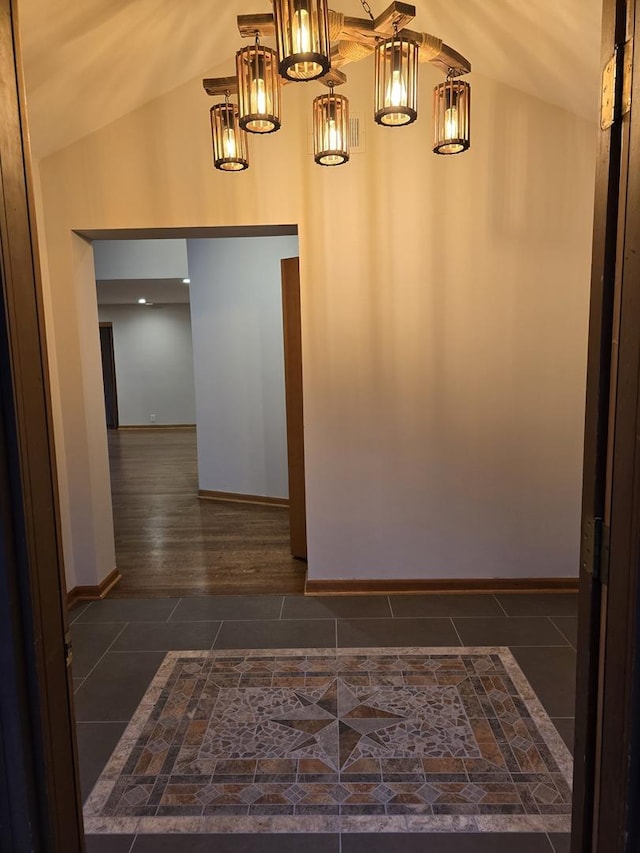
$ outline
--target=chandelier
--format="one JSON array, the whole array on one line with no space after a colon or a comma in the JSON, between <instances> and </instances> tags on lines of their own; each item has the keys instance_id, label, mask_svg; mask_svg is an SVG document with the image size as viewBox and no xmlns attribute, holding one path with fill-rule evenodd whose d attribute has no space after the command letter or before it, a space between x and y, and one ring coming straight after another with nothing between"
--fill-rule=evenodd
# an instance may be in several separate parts
<instances>
[{"instance_id":1,"label":"chandelier","mask_svg":"<svg viewBox=\"0 0 640 853\"><path fill-rule=\"evenodd\" d=\"M384 127L403 127L418 119L418 64L427 62L440 68L446 79L435 87L433 95L434 154L450 155L465 152L470 146L470 85L459 78L472 70L469 61L439 38L407 29L416 14L415 6L396 1L375 18L366 0L360 1L369 18L352 17L327 9L326 0L273 0L273 13L237 16L238 29L242 38L253 39L253 44L236 51L236 76L204 79L203 86L210 96L224 96L225 100L211 107L214 167L224 171L241 171L249 167L248 136L276 132L281 126L281 87L286 84L316 80L327 87L329 92L314 98L312 109L315 163L326 166L341 165L349 161L349 104L347 96L334 93L334 88L346 84L347 77L341 69L344 65L375 55L374 121ZM264 46L261 40L275 37L277 50ZM229 101L232 96L237 97L237 105Z\"/></svg>"}]
</instances>

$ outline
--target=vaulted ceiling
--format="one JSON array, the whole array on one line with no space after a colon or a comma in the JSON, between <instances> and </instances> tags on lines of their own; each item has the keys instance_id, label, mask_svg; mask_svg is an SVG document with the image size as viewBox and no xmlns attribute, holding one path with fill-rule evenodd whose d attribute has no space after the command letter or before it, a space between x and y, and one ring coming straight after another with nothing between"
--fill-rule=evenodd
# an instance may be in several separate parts
<instances>
[{"instance_id":1,"label":"vaulted ceiling","mask_svg":"<svg viewBox=\"0 0 640 853\"><path fill-rule=\"evenodd\" d=\"M104 126L153 99L192 79L210 75L215 68L230 74L233 70L233 54L242 43L235 26L236 14L270 11L268 0L89 0L19 0L19 13L33 152L40 158ZM601 0L415 0L417 16L412 28L437 35L470 58L474 70L588 118L595 118L598 91ZM359 0L334 0L329 5L352 16L362 14ZM377 14L389 3L384 0L371 4Z\"/></svg>"}]
</instances>

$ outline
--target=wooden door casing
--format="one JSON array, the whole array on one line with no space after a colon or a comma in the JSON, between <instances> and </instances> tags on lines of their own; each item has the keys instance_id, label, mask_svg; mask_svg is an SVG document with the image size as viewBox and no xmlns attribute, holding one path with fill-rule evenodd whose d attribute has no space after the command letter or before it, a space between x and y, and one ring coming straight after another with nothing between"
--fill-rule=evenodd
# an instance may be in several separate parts
<instances>
[{"instance_id":1,"label":"wooden door casing","mask_svg":"<svg viewBox=\"0 0 640 853\"><path fill-rule=\"evenodd\" d=\"M574 805L572 853L629 853L638 849L637 822L633 820L631 803L637 796L637 764L639 747L637 638L640 627L640 446L640 249L640 218L637 201L640 195L640 107L622 113L625 46L640 31L635 0L603 0L602 68L615 53L617 58L616 97L620 107L613 125L600 131L598 147L586 407L575 756ZM637 52L633 56L632 91L640 92L640 65Z\"/></svg>"},{"instance_id":2,"label":"wooden door casing","mask_svg":"<svg viewBox=\"0 0 640 853\"><path fill-rule=\"evenodd\" d=\"M73 718L73 693L65 637L68 628L48 371L30 163L15 0L0 0L0 198L0 274L1 281L0 358L0 500L3 545L0 562L0 583L7 596L3 601L2 644L0 655L0 780L9 779L7 796L0 796L1 847L18 851L37 850L46 853L78 853L83 850L82 812Z\"/></svg>"},{"instance_id":3,"label":"wooden door casing","mask_svg":"<svg viewBox=\"0 0 640 853\"><path fill-rule=\"evenodd\" d=\"M290 530L291 552L294 557L307 560L305 472L304 457L304 424L303 401L301 320L299 258L281 260L284 345L286 414L288 459Z\"/></svg>"}]
</instances>

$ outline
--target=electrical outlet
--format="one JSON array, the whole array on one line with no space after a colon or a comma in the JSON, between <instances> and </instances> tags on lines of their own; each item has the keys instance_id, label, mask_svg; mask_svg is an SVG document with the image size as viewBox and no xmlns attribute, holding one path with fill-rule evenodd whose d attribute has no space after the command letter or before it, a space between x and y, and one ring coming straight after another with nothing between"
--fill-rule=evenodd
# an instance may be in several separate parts
<instances>
[{"instance_id":1,"label":"electrical outlet","mask_svg":"<svg viewBox=\"0 0 640 853\"><path fill-rule=\"evenodd\" d=\"M157 414L154 413L150 414L150 423L156 423L156 415Z\"/></svg>"}]
</instances>

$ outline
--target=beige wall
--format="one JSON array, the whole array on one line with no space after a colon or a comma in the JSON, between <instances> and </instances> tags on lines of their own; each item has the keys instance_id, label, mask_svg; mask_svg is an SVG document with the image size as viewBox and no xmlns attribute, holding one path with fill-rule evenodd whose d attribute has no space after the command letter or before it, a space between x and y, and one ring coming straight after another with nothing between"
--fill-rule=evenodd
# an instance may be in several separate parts
<instances>
[{"instance_id":1,"label":"beige wall","mask_svg":"<svg viewBox=\"0 0 640 853\"><path fill-rule=\"evenodd\" d=\"M308 119L317 84L285 87L283 128L279 134L251 141L251 169L239 175L216 173L211 165L207 99L197 79L41 162L41 176L63 422L71 516L92 541L85 551L100 577L111 568L109 496L97 344L77 329L93 327L89 261L71 229L280 224L299 224L302 284L309 573L312 578L555 576L576 575L577 565L595 126L562 110L474 74L473 81L473 148L458 158L431 155L430 92L439 77L431 67L421 68L421 119L406 129L379 128L371 121L372 69L368 62L348 68L352 110L366 114L366 149L343 168L317 168L307 152ZM99 505L102 513L89 526L88 512Z\"/></svg>"}]
</instances>

